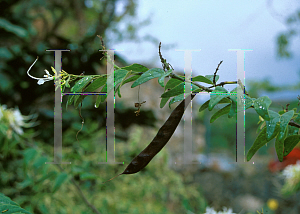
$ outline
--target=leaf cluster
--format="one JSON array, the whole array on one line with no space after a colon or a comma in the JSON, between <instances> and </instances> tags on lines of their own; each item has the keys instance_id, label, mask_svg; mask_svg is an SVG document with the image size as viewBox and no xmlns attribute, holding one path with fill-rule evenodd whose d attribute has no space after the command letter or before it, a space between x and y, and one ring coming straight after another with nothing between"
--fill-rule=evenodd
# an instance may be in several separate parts
<instances>
[{"instance_id":1,"label":"leaf cluster","mask_svg":"<svg viewBox=\"0 0 300 214\"><path fill-rule=\"evenodd\" d=\"M195 94L202 91L210 92L210 99L199 108L199 113L207 108L210 112L217 104L227 104L215 113L211 118L211 123L221 116L227 114L229 118L235 117L238 112L253 108L262 120L261 131L257 138L250 149L247 154L247 161L249 161L258 150L260 148L272 139L276 138L275 146L279 161L283 161L283 156L287 156L300 140L299 129L300 117L296 109L284 112L275 112L269 109L272 101L266 96L255 98L251 98L240 81L238 81L237 87L229 92L223 86L226 84L235 84L235 81L218 83L219 75L213 74L204 76L200 75L192 78L186 81L184 76L176 75L167 62L160 55L165 69L155 68L149 69L142 65L136 64L120 68L116 66L113 74L96 77L84 77L71 88L71 92L79 92L94 91L101 87L100 92L105 92L106 94L98 96L95 106L98 107L100 103L105 101L108 93L112 92L113 86L111 85L107 86L107 82L114 82L114 91L121 97L120 89L122 85L133 81L131 88L141 85L152 79L157 78L160 86L164 88L164 92L161 96L160 106L162 109L169 100L169 107L176 102L184 100L187 93L191 93ZM149 155L149 161L144 162L140 160L140 166L134 170L134 173L145 167L149 162L160 150L145 152L146 148L140 155L144 152L145 154ZM86 95L74 95L69 97L67 105L74 103L76 108ZM242 99L238 99L237 94L238 90L243 91L244 104ZM185 90L186 82L191 83L191 91ZM210 84L210 87L204 87L198 83L203 83ZM173 127L177 128L177 123L174 123ZM165 85L165 78L169 79ZM172 120L171 117L165 123ZM149 147L155 140L154 138ZM216 70L217 71L222 60ZM291 121L295 122L292 125Z\"/></svg>"}]
</instances>

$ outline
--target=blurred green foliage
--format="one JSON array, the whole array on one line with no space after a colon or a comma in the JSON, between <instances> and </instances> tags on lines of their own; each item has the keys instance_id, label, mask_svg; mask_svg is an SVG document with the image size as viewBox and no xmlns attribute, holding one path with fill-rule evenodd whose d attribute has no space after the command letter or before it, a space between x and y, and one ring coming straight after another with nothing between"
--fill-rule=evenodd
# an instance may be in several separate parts
<instances>
[{"instance_id":1,"label":"blurred green foliage","mask_svg":"<svg viewBox=\"0 0 300 214\"><path fill-rule=\"evenodd\" d=\"M85 122L77 141L75 137L81 125L78 109L70 108L65 110L66 97L63 101L63 155L62 160L72 162L72 165L53 165L44 163L53 161L53 114L54 88L52 84L37 85L36 81L27 76L26 71L38 55L39 59L31 73L42 78L45 69L50 70L50 66L54 64L53 52L46 52L47 49L68 49L72 51L63 53L62 61L63 69L71 73L79 74L85 71L85 75L96 74L105 64L104 60L100 61L103 53L98 51L101 47L100 40L95 35L103 36L107 50L114 44L125 41L149 41L158 44L158 40L149 35L143 37L137 36L137 31L149 23L149 19L138 21L135 17L137 10L137 3L133 0L124 1L110 0L68 0L64 1L50 0L16 1L2 0L0 6L0 104L5 104L8 109L18 106L23 115L36 113L34 117L30 117L31 126L24 129L24 133L17 133L9 121L1 122L0 129L0 191L31 213L92 213L92 206L95 206L99 213L185 213L189 210L195 212L201 212L205 210L206 205L198 186L186 185L183 177L168 167L168 157L166 151L162 151L145 170L136 175L123 175L105 184L101 184L123 170L123 165L101 165L96 162L105 162L105 104L96 109L93 105L94 96L89 96L84 100L81 112ZM146 136L155 134L153 129L156 119L152 111L145 111L138 117L133 116L136 109L125 109L120 102L116 111L116 126L121 127L126 131L116 133L116 156L118 160L127 163L146 146L147 142ZM132 124L144 125L146 128L137 127L130 135L126 132ZM124 66L128 64L116 53L115 57L116 63Z\"/></svg>"},{"instance_id":2,"label":"blurred green foliage","mask_svg":"<svg viewBox=\"0 0 300 214\"><path fill-rule=\"evenodd\" d=\"M11 157L17 152L9 164L1 165L1 175L0 179L1 191L7 195L14 195L13 200L32 213L91 213L90 208L84 203L79 191L72 183L78 183L86 198L102 213L184 213L188 210L198 213L203 211L206 206L205 199L201 196L199 186L191 185L186 186L182 177L168 167L168 156L166 150L161 151L148 167L136 175L122 175L109 182L101 184L123 170L124 165L101 165L97 162L105 162L105 130L99 131L95 122L87 120L86 123L87 129L83 130L78 142L74 139L77 131L75 128L69 129L63 134L64 145L63 150L63 161L71 161L72 165L61 165L61 169L56 165L44 163L52 161L52 150L53 146L45 144L39 141L25 142L26 148L21 151L16 149L7 151L6 157ZM147 139L151 139L156 130L148 128L143 128L136 126L131 133L128 142L117 140L116 161L128 163L147 143Z\"/></svg>"},{"instance_id":3,"label":"blurred green foliage","mask_svg":"<svg viewBox=\"0 0 300 214\"><path fill-rule=\"evenodd\" d=\"M39 214L56 213L92 213L91 209L82 197L92 204L102 213L185 213L189 211L200 213L205 210L206 204L198 185L193 184L187 185L185 178L168 168L168 157L166 151L162 150L146 169L135 175L122 175L105 184L101 184L123 170L124 166L100 165L96 162L105 162L105 107L93 108L91 95L86 99L82 109L82 116L86 119L85 124L76 141L75 135L82 125L77 110L71 109L63 115L63 161L71 161L72 165L59 165L44 164L53 160L53 114L54 88L50 83L40 86L26 75L26 71L38 55L39 60L34 69L35 76L43 76L45 67L49 69L54 62L53 52L46 52L47 49L70 49L71 51L63 54L63 69L74 74L79 74L84 71L87 75L97 73L100 67L104 65L100 60L102 53L98 51L101 46L100 42L96 35L101 35L104 39L106 47L110 48L113 44L124 41L144 41L149 40L157 44L157 39L147 35L142 38L137 36L137 31L149 23L149 19L137 22L135 17L137 5L135 0L122 1L112 0L67 0L63 1L51 0L14 1L2 0L0 6L0 104L6 104L8 108L18 106L24 115L38 113L40 125L26 130L21 136L15 133L9 124L1 123L0 128L0 146L1 150L0 161L0 191L11 198L30 212ZM145 128L136 127L135 131L128 136L117 138L116 160L127 163L144 148L147 141L146 135L154 135L155 131L149 127ZM231 141L228 129L212 128L224 137L216 140L229 145ZM280 47L279 53L288 56L286 49L290 37L286 35L277 40ZM155 121L152 111L146 117L141 119L140 123L152 127ZM122 109L117 115L127 121L131 120L126 109ZM116 53L115 58L118 63L126 65L125 61ZM126 129L133 123L118 124ZM294 30L287 35L296 35ZM122 12L116 9L122 7Z\"/></svg>"},{"instance_id":4,"label":"blurred green foliage","mask_svg":"<svg viewBox=\"0 0 300 214\"><path fill-rule=\"evenodd\" d=\"M289 47L292 42L292 39L300 35L299 27L300 19L300 10L299 10L295 12L291 14L290 14L285 23L288 29L284 32L280 33L277 37L277 53L280 58L288 58L292 57L292 54L290 50L288 49L291 47Z\"/></svg>"}]
</instances>

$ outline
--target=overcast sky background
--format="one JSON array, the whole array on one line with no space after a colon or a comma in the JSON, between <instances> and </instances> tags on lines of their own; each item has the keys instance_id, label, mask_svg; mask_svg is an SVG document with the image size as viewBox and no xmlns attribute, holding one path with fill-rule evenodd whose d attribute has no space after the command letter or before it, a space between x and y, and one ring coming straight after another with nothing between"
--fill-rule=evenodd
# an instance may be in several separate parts
<instances>
[{"instance_id":1,"label":"overcast sky background","mask_svg":"<svg viewBox=\"0 0 300 214\"><path fill-rule=\"evenodd\" d=\"M193 76L213 74L218 63L223 59L223 62L218 73L220 77L219 81L231 81L236 80L236 63L237 57L235 51L228 51L228 49L251 49L254 51L247 51L245 55L245 67L246 87L247 89L247 80L253 79L258 80L268 77L271 82L277 85L291 84L295 84L300 81L299 71L300 69L300 41L299 37L292 40L291 50L293 54L293 59L278 59L276 56L276 39L279 33L288 29L285 23L286 17L300 7L300 1L296 0L288 0L284 1L278 0L254 0L250 1L242 0L241 1L231 0L224 1L218 0L213 1L193 0L178 1L172 0L154 0L148 1L138 0L138 21L142 21L151 15L151 24L139 30L139 35L142 36L149 34L157 38L162 42L162 54L177 71L184 71L184 53L174 49L202 49L198 52L193 52L193 57L192 66ZM117 44L111 47L118 50L123 49L124 51L118 53L131 63L139 63L143 64L151 62L158 67L162 67L158 55L158 47L154 47L151 43L147 42L135 43L131 42ZM293 94L288 92L284 92L270 97L272 99ZM168 50L163 48L171 43L177 45ZM232 89L234 86L225 86L226 89ZM122 9L122 2L118 5ZM273 2L269 6L268 2Z\"/></svg>"}]
</instances>

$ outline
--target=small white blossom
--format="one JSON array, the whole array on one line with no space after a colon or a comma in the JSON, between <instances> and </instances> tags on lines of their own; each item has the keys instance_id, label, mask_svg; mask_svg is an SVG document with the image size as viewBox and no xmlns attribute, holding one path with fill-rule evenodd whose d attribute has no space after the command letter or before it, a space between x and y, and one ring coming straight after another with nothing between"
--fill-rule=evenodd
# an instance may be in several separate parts
<instances>
[{"instance_id":1,"label":"small white blossom","mask_svg":"<svg viewBox=\"0 0 300 214\"><path fill-rule=\"evenodd\" d=\"M296 164L287 166L283 171L281 175L285 178L285 183L281 191L284 194L290 194L294 193L300 189L297 187L300 182L300 161L298 160Z\"/></svg>"},{"instance_id":2,"label":"small white blossom","mask_svg":"<svg viewBox=\"0 0 300 214\"><path fill-rule=\"evenodd\" d=\"M285 178L288 181L295 180L300 181L300 162L299 159L295 165L289 165L283 170L282 174Z\"/></svg>"},{"instance_id":3,"label":"small white blossom","mask_svg":"<svg viewBox=\"0 0 300 214\"><path fill-rule=\"evenodd\" d=\"M218 212L213 209L214 208L206 207L206 211L205 214L236 214L234 213L233 213L231 208L227 209L229 208L223 207L223 211L220 211Z\"/></svg>"},{"instance_id":4,"label":"small white blossom","mask_svg":"<svg viewBox=\"0 0 300 214\"><path fill-rule=\"evenodd\" d=\"M14 109L7 109L6 105L0 105L0 122L6 124L12 129L19 135L23 135L23 131L22 127L30 127L34 126L34 123L25 123L25 120L31 119L36 115L24 116L23 116L18 108L18 107Z\"/></svg>"},{"instance_id":5,"label":"small white blossom","mask_svg":"<svg viewBox=\"0 0 300 214\"><path fill-rule=\"evenodd\" d=\"M47 81L50 81L54 79L55 78L51 75L50 74L47 70L45 70L46 74L46 75L43 76L46 78L41 78L33 77L33 76L29 74L30 69L31 69L38 59L38 57L30 67L27 72L28 76L29 76L34 79L37 79L38 81L37 85L38 84L40 85Z\"/></svg>"}]
</instances>

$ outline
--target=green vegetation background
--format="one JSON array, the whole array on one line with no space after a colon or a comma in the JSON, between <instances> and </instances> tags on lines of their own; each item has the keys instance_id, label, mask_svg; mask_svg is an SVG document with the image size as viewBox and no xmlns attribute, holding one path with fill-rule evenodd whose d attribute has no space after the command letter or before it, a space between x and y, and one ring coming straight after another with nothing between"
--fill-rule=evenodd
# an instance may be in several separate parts
<instances>
[{"instance_id":1,"label":"green vegetation background","mask_svg":"<svg viewBox=\"0 0 300 214\"><path fill-rule=\"evenodd\" d=\"M42 88L26 75L26 71L38 54L40 58L34 69L36 76L44 76L44 69L53 64L53 52L45 52L46 49L71 49L69 53L63 53L63 68L70 73L79 74L84 70L86 75L97 73L103 62L99 60L102 56L98 51L101 46L97 35L102 35L107 47L111 48L114 44L125 41L151 41L156 47L159 41L149 34L143 37L137 36L138 29L150 23L150 19L139 21L135 19L137 3L133 0L125 1L122 14L116 12L116 0L93 1L93 7L87 7L84 0L67 1L47 0L18 1L2 0L0 4L0 104L11 108L18 107L23 115L38 113L38 126L27 129L21 139L16 135L9 139L4 124L0 128L0 191L31 213L92 213L91 208L85 203L85 199L95 206L102 213L150 213L202 213L207 205L201 193L201 184L189 184L186 177L168 167L168 153L164 148L143 171L134 175L123 175L103 185L103 182L118 174L124 169L124 165L100 165L96 162L105 161L105 105L95 110L91 96L86 98L82 110L82 115L86 120L77 142L75 138L77 132L81 127L81 120L76 109L65 110L65 98L63 102L63 161L71 161L72 165L49 165L44 163L53 161L53 104L54 96L52 84L44 84ZM142 150L157 132L154 126L155 119L151 111L147 117L152 118L153 123L144 124L140 121L136 124L132 123L134 131L116 138L117 149L116 153L117 161L128 163ZM234 145L235 139L232 129L236 121L223 118L211 125L211 146L213 150L228 149ZM258 118L249 117L249 139L252 143L255 138L255 124ZM128 65L117 53L115 58L118 63ZM283 50L286 46L288 40L281 37ZM125 117L127 109L121 109L120 117ZM199 115L199 121L205 117Z\"/></svg>"}]
</instances>

